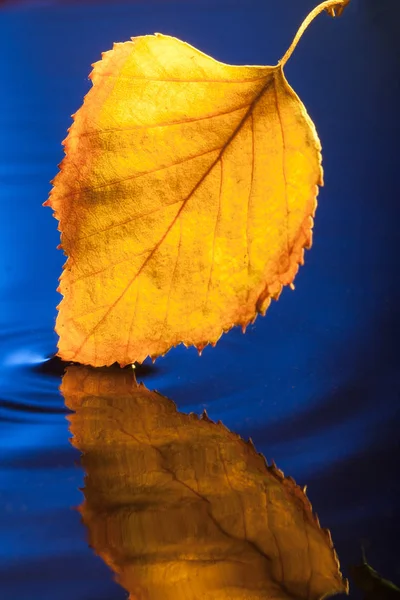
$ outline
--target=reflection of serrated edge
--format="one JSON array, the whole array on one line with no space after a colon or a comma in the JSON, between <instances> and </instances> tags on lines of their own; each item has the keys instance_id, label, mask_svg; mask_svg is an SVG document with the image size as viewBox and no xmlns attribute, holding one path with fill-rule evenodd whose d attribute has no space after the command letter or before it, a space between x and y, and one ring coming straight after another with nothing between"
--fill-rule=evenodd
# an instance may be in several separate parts
<instances>
[{"instance_id":1,"label":"reflection of serrated edge","mask_svg":"<svg viewBox=\"0 0 400 600\"><path fill-rule=\"evenodd\" d=\"M240 435L233 432L220 421L216 422L209 418L206 409L200 418L204 422L219 428L233 436L243 444L246 449L256 457L261 459L266 468L266 471L281 483L289 490L293 491L298 499L301 500L305 509L312 517L316 526L324 536L333 555L334 560L338 570L338 574L342 581L343 587L343 592L349 594L349 584L348 580L344 578L340 570L340 564L338 556L333 544L331 533L329 529L321 527L317 513L314 512L310 501L306 494L307 485L302 487L297 484L293 477L284 475L283 471L277 467L273 459L269 465L265 456L257 451L251 438L246 442ZM189 413L188 418L194 418L195 413ZM173 403L177 412L179 412L174 401L168 399Z\"/></svg>"},{"instance_id":2,"label":"reflection of serrated edge","mask_svg":"<svg viewBox=\"0 0 400 600\"><path fill-rule=\"evenodd\" d=\"M163 400L167 400L172 403L176 412L192 420L199 420L212 426L220 429L229 434L242 443L245 448L256 457L261 459L268 473L275 477L279 482L284 484L288 489L295 491L296 497L302 500L304 506L312 516L315 523L320 530L324 535L331 549L334 550L331 534L329 530L320 526L318 515L313 512L311 503L306 493L307 485L302 487L298 485L293 477L284 475L283 471L277 467L275 461L271 460L270 466L265 456L256 450L253 440L250 437L247 442L238 434L232 431L220 420L216 422L209 418L206 408L200 417L195 413L186 414L179 411L175 402L171 399L166 397L156 390L151 391L145 386L143 382L137 383L136 381L136 386L142 388L147 391L159 395Z\"/></svg>"},{"instance_id":3,"label":"reflection of serrated edge","mask_svg":"<svg viewBox=\"0 0 400 600\"><path fill-rule=\"evenodd\" d=\"M349 584L348 580L344 578L340 570L340 564L337 553L334 547L331 534L329 529L321 527L317 513L313 512L312 505L306 494L307 485L302 487L297 484L293 477L284 475L283 471L277 467L273 459L269 465L265 456L257 451L251 437L247 442L238 434L232 431L220 421L216 422L211 419L205 409L200 417L195 413L184 414L178 411L176 403L172 400L161 394L154 389L152 392L160 396L163 400L167 400L173 404L176 412L191 420L198 420L204 424L204 426L216 427L227 433L242 444L244 448L256 458L261 459L261 463L266 469L266 474L271 475L282 484L284 485L287 490L293 493L297 499L301 501L305 510L312 518L315 524L324 537L332 553L337 568L338 574L342 582L344 593L348 594L349 590ZM141 381L137 386L145 390L151 392Z\"/></svg>"},{"instance_id":4,"label":"reflection of serrated edge","mask_svg":"<svg viewBox=\"0 0 400 600\"><path fill-rule=\"evenodd\" d=\"M340 579L342 586L342 592L348 594L349 592L349 584L348 580L344 578L340 570L340 564L337 553L334 547L331 534L329 529L321 527L317 513L313 512L312 505L306 494L307 484L302 487L297 484L293 477L284 475L283 471L277 467L273 459L269 465L265 456L257 451L251 438L246 441L238 434L232 431L218 419L217 423L210 418L205 408L201 416L192 412L188 414L179 411L175 402L171 399L156 390L149 390L141 380L138 384L134 370L128 372L124 371L130 380L132 390L139 389L144 392L153 395L159 396L163 402L167 401L173 407L174 411L182 417L192 421L196 421L204 427L217 428L232 438L234 442L238 441L249 454L258 460L260 465L265 469L265 474L273 477L290 492L296 499L302 503L303 508L312 519L317 528L324 537L332 554L337 570L337 575ZM89 366L79 367L72 365L67 368L65 376L69 369L75 370L78 369L82 372L93 372L106 374L115 370L113 367L104 367L96 368ZM59 387L62 396L64 396L63 387L63 382ZM81 394L85 392L78 388L74 390ZM130 392L130 388L126 388L125 394ZM124 372L118 369L119 374ZM114 391L118 395L118 389ZM68 414L66 419L70 421ZM73 413L75 409L71 409Z\"/></svg>"}]
</instances>

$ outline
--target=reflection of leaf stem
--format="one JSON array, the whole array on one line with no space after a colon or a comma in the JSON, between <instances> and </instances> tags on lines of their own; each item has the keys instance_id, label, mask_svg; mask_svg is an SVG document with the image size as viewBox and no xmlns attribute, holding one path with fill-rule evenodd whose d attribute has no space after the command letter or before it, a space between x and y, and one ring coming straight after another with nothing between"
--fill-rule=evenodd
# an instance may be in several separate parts
<instances>
[{"instance_id":1,"label":"reflection of leaf stem","mask_svg":"<svg viewBox=\"0 0 400 600\"><path fill-rule=\"evenodd\" d=\"M335 9L337 9L337 17L341 14L346 5L349 4L350 0L328 0L323 2L313 9L304 20L297 32L290 46L283 57L279 62L282 68L284 66L291 56L304 32L313 20L322 12L326 10L333 16L335 16Z\"/></svg>"},{"instance_id":2,"label":"reflection of leaf stem","mask_svg":"<svg viewBox=\"0 0 400 600\"><path fill-rule=\"evenodd\" d=\"M366 556L365 551L365 549L364 545L361 545L362 559L363 564L367 564Z\"/></svg>"}]
</instances>

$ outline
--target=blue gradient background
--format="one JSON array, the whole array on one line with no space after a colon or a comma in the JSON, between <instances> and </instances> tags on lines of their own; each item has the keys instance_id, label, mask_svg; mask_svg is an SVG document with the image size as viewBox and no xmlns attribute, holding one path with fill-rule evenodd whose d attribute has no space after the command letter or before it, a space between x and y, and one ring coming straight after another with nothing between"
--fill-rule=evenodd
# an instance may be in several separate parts
<instances>
[{"instance_id":1,"label":"blue gradient background","mask_svg":"<svg viewBox=\"0 0 400 600\"><path fill-rule=\"evenodd\" d=\"M296 292L287 291L244 335L237 329L224 336L215 349L206 348L200 359L194 349L175 348L142 380L174 400L182 411L206 411L246 438L251 435L257 448L303 485L307 483L309 496L323 526L330 528L346 576L348 564L360 560L360 540L364 541L371 564L385 576L400 581L399 540L399 314L398 242L399 212L398 154L399 40L400 4L395 0L354 0L337 21L323 15L309 29L286 68L287 78L306 105L322 140L326 186L320 192L313 246L296 280ZM83 477L78 454L70 445L64 405L58 391L61 373L47 368L43 361L55 352L56 338L53 329L59 296L55 291L64 256L56 248L60 237L50 210L42 208L63 153L60 143L91 82L86 78L94 61L115 42L158 31L181 38L221 61L239 64L275 64L284 53L304 15L315 5L315 0L248 0L174 3L160 2L0 2L0 577L0 597L9 600L109 600L126 598L126 593L113 582L111 573L86 545L86 533L74 508L81 502Z\"/></svg>"}]
</instances>

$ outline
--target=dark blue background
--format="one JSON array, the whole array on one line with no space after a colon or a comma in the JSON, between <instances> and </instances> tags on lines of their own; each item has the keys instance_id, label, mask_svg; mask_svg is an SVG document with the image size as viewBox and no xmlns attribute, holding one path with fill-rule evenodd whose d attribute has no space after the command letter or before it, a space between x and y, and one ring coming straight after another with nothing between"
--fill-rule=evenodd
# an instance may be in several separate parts
<instances>
[{"instance_id":1,"label":"dark blue background","mask_svg":"<svg viewBox=\"0 0 400 600\"><path fill-rule=\"evenodd\" d=\"M398 230L400 217L398 184L399 4L396 0L353 0L340 19L333 20L322 14L307 32L287 66L285 74L306 105L322 140L326 187L320 192L313 246L297 278L295 292L288 291L243 335L238 329L224 336L215 349L207 348L200 359L194 349L177 348L156 363L156 370L144 378L146 385L174 399L181 410L200 412L205 406L211 416L245 437L251 435L258 449L301 484L307 483L309 496L323 526L329 527L346 575L348 563L359 561L361 539L372 565L388 577L400 582L398 450L399 430L399 325ZM315 0L242 0L174 3L161 0L155 3L0 2L0 540L0 596L10 600L112 600L127 596L112 580L110 572L86 545L85 532L73 507L83 500L78 488L83 480L78 453L71 448L63 403L57 390L61 377L42 362L56 351L56 338L53 329L59 295L55 291L64 256L56 249L60 237L50 210L42 208L62 155L61 141L90 84L87 78L91 64L115 42L158 31L181 38L221 61L238 64L275 64L284 53L304 15L316 4Z\"/></svg>"}]
</instances>

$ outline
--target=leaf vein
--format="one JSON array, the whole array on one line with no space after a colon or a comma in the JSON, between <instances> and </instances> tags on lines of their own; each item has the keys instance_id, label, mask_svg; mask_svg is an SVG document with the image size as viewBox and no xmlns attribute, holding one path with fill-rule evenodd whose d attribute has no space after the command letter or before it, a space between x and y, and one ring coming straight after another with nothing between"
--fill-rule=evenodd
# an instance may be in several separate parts
<instances>
[{"instance_id":1,"label":"leaf vein","mask_svg":"<svg viewBox=\"0 0 400 600\"><path fill-rule=\"evenodd\" d=\"M90 137L95 135L99 135L116 132L127 132L145 129L144 130L185 124L188 123L196 123L205 120L212 120L212 119L232 114L248 108L249 104L247 103L239 107L231 110L218 113L209 114L199 117L178 120L154 124L152 125L136 125L124 127L99 130L94 130L71 136L71 138L79 139L83 137Z\"/></svg>"},{"instance_id":2,"label":"leaf vein","mask_svg":"<svg viewBox=\"0 0 400 600\"><path fill-rule=\"evenodd\" d=\"M255 78L251 78L238 80L224 79L193 79L187 80L179 78L155 78L143 76L131 76L113 75L109 73L95 73L96 77L103 77L112 78L143 81L152 82L163 82L168 83L172 82L183 83L187 84L190 83L220 83L235 84L254 83L266 79L269 75L269 73Z\"/></svg>"},{"instance_id":3,"label":"leaf vein","mask_svg":"<svg viewBox=\"0 0 400 600\"><path fill-rule=\"evenodd\" d=\"M106 232L114 228L126 225L139 219L145 218L158 212L180 203L180 202L184 202L184 198L171 203L169 204L160 206L153 210L146 213L141 214L137 214L130 218L124 221L117 223L112 224L107 227L103 229L97 230L79 238L75 241L80 241Z\"/></svg>"},{"instance_id":4,"label":"leaf vein","mask_svg":"<svg viewBox=\"0 0 400 600\"><path fill-rule=\"evenodd\" d=\"M103 316L89 333L86 334L80 345L76 350L73 356L75 357L81 350L93 333L109 315L121 299L123 298L130 287L140 274L157 251L160 246L164 241L176 223L181 213L187 205L189 200L201 185L218 162L225 150L235 138L239 132L256 105L264 94L274 82L274 78L269 78L265 84L255 97L243 118L228 138L226 142L221 149L217 157L206 170L187 196L168 227L136 273L132 277L119 295L109 307Z\"/></svg>"},{"instance_id":5,"label":"leaf vein","mask_svg":"<svg viewBox=\"0 0 400 600\"><path fill-rule=\"evenodd\" d=\"M252 196L254 176L255 166L255 145L254 134L255 136L254 127L254 116L252 112L251 117L251 125L252 147L251 170L250 186L247 206L246 227L246 246L247 266L247 270L248 276L250 271L250 248L249 227L250 205Z\"/></svg>"},{"instance_id":6,"label":"leaf vein","mask_svg":"<svg viewBox=\"0 0 400 600\"><path fill-rule=\"evenodd\" d=\"M81 188L65 195L58 200L63 200L70 197L77 195L83 192L91 192L95 190L119 184L128 181L143 177L156 172L169 169L180 164L182 164L200 157L222 149L219 145L218 147L187 157L179 161L176 161L168 165L161 166L151 170L126 177L101 184L100 185L87 188Z\"/></svg>"},{"instance_id":7,"label":"leaf vein","mask_svg":"<svg viewBox=\"0 0 400 600\"><path fill-rule=\"evenodd\" d=\"M289 213L287 184L286 163L286 148L285 137L281 114L280 110L275 78L274 79L274 87L273 85L276 106L280 129L282 142L282 172L284 183L285 210L286 212L286 225L285 229L286 233L286 247L288 267L289 269L290 263L290 257L289 234Z\"/></svg>"},{"instance_id":8,"label":"leaf vein","mask_svg":"<svg viewBox=\"0 0 400 600\"><path fill-rule=\"evenodd\" d=\"M79 281L92 276L95 276L104 272L107 270L125 262L132 260L132 256L137 257L147 253L151 251L152 250L147 249L146 250L135 255L130 256L123 259L114 263L109 264L97 271L89 272L82 275L71 281L70 283L73 284Z\"/></svg>"}]
</instances>

